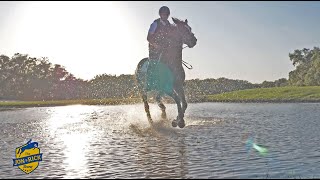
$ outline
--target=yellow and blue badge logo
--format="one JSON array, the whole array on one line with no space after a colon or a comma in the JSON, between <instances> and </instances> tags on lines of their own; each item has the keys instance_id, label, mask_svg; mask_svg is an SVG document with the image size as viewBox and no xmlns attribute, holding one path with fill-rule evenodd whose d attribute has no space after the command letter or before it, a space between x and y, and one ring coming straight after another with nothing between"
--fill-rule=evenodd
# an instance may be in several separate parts
<instances>
[{"instance_id":1,"label":"yellow and blue badge logo","mask_svg":"<svg viewBox=\"0 0 320 180\"><path fill-rule=\"evenodd\" d=\"M32 172L39 166L39 162L42 161L42 153L40 153L40 149L37 142L31 142L31 138L27 143L17 148L16 147L15 153L16 159L13 159L13 166L18 166L18 168L27 174L31 173Z\"/></svg>"}]
</instances>

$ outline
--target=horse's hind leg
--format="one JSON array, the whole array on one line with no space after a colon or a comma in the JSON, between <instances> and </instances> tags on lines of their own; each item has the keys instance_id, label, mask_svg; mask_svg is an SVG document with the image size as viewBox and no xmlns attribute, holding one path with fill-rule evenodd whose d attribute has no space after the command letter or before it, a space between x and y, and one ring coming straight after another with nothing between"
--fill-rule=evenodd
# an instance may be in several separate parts
<instances>
[{"instance_id":1,"label":"horse's hind leg","mask_svg":"<svg viewBox=\"0 0 320 180\"><path fill-rule=\"evenodd\" d=\"M151 125L153 123L150 112L149 107L147 100L147 95L148 94L144 93L143 92L142 97L144 103L145 111L146 111L148 120Z\"/></svg>"},{"instance_id":2,"label":"horse's hind leg","mask_svg":"<svg viewBox=\"0 0 320 180\"><path fill-rule=\"evenodd\" d=\"M161 95L159 92L156 97L156 99L157 103L161 110L162 111L161 116L162 119L167 119L166 110L165 112L166 108L162 101L161 100Z\"/></svg>"}]
</instances>

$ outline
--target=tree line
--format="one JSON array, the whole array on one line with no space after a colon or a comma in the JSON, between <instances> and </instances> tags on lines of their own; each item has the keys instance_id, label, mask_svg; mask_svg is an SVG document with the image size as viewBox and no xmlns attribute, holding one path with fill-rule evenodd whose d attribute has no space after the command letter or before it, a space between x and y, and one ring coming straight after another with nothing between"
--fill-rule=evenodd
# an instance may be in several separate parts
<instances>
[{"instance_id":1,"label":"tree line","mask_svg":"<svg viewBox=\"0 0 320 180\"><path fill-rule=\"evenodd\" d=\"M0 99L13 100L56 100L79 99L123 98L139 97L134 76L130 74L126 75L123 74L118 76L107 74L96 75L92 80L85 80L76 77L65 69L62 65L56 64L52 64L47 57L35 58L25 54L16 53L11 57L4 55L0 55ZM221 77L217 79L209 78L201 80L199 79L186 80L185 90L187 99L194 99L206 95L245 89L273 87L290 86L301 86L320 85L320 50L317 46L313 50L308 49L296 50L292 53L289 53L289 57L296 69L289 73L289 79L283 78L273 81L265 81L259 84L255 84L244 80L235 80Z\"/></svg>"}]
</instances>

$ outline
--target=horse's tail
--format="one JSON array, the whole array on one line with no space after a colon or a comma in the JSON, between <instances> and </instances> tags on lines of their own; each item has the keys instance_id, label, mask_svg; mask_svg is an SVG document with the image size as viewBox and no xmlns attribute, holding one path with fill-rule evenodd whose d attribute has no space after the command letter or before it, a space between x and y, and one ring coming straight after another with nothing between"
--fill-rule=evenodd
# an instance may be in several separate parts
<instances>
[{"instance_id":1,"label":"horse's tail","mask_svg":"<svg viewBox=\"0 0 320 180\"><path fill-rule=\"evenodd\" d=\"M139 86L143 86L143 85L145 82L146 84L144 76L145 78L147 74L147 69L146 62L150 59L146 58L144 58L138 63L135 73L135 80L136 84L138 87L139 89Z\"/></svg>"},{"instance_id":2,"label":"horse's tail","mask_svg":"<svg viewBox=\"0 0 320 180\"><path fill-rule=\"evenodd\" d=\"M149 60L148 58L144 58L141 60L140 61L137 66L136 71L136 76L138 74L145 62Z\"/></svg>"}]
</instances>

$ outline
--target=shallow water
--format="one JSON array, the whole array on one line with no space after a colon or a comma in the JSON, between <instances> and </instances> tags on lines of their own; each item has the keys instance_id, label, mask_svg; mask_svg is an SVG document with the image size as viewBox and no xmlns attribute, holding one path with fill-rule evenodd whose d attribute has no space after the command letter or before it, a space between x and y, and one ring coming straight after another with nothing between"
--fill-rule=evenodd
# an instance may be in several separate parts
<instances>
[{"instance_id":1,"label":"shallow water","mask_svg":"<svg viewBox=\"0 0 320 180\"><path fill-rule=\"evenodd\" d=\"M144 178L320 178L320 172L320 103L288 103L284 104L264 103L200 103L198 104L189 104L185 117L186 127L182 129L171 127L171 121L160 121L160 111L155 103L149 106L156 125L152 128L148 123L142 104L134 105L108 106L91 106L79 105L52 107L10 109L0 110L0 135L1 139L0 151L0 178ZM36 170L30 174L26 174L12 165L12 160L15 156L15 148L26 143L29 139L38 142L43 158ZM267 148L269 152L267 156L263 156L256 150L247 151L245 142L249 136L254 137L256 143ZM167 105L168 119L172 120L176 115L176 105Z\"/></svg>"}]
</instances>

